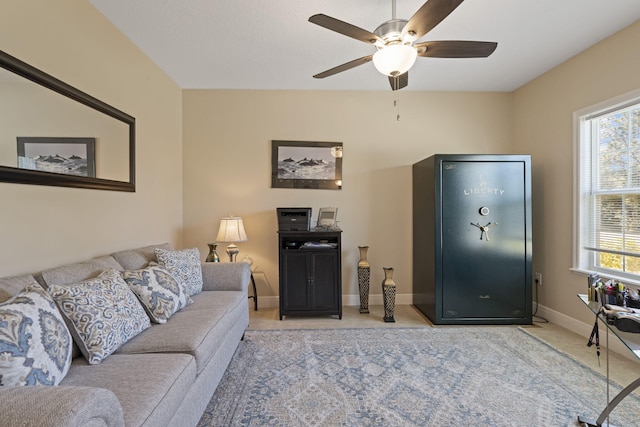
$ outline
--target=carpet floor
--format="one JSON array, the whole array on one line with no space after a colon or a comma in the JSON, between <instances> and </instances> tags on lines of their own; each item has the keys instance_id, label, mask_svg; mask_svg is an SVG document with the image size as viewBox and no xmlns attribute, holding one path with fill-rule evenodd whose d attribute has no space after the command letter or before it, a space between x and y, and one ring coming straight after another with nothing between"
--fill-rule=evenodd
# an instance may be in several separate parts
<instances>
[{"instance_id":1,"label":"carpet floor","mask_svg":"<svg viewBox=\"0 0 640 427\"><path fill-rule=\"evenodd\" d=\"M606 404L606 378L577 361L516 327L456 326L407 329L361 329L248 331L199 423L199 427L248 426L507 426L576 426L578 414L595 419ZM613 426L640 426L640 397L631 394L616 409L609 420ZM622 388L612 383L609 396L613 396Z\"/></svg>"}]
</instances>

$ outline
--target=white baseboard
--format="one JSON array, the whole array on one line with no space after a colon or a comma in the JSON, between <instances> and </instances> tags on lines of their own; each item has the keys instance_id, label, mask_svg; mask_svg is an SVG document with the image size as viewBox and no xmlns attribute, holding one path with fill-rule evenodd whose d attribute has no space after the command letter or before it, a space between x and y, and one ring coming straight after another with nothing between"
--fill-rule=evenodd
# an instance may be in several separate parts
<instances>
[{"instance_id":1,"label":"white baseboard","mask_svg":"<svg viewBox=\"0 0 640 427\"><path fill-rule=\"evenodd\" d=\"M585 337L585 352L586 350L586 343L591 334L593 328L593 324L588 324L551 309L543 305L539 305L537 315L548 320L548 321L571 331L581 336ZM638 360L620 340L616 337L612 336L609 341L609 350L630 359L634 361ZM606 344L603 339L603 335L605 326L601 323L600 326L601 337L600 344L602 349L606 348ZM594 319L595 322L595 314Z\"/></svg>"},{"instance_id":2,"label":"white baseboard","mask_svg":"<svg viewBox=\"0 0 640 427\"><path fill-rule=\"evenodd\" d=\"M258 295L258 309L265 308L279 308L279 296L262 296ZM254 304L253 300L249 299L249 305L252 311L253 310Z\"/></svg>"},{"instance_id":3,"label":"white baseboard","mask_svg":"<svg viewBox=\"0 0 640 427\"><path fill-rule=\"evenodd\" d=\"M279 296L262 296L258 295L258 308L279 308ZM360 300L359 295L343 295L342 301L343 306L360 306ZM396 297L396 305L411 305L413 302L412 294L398 294ZM383 298L382 294L374 294L369 296L369 305L383 305ZM253 307L253 301L249 300L250 307Z\"/></svg>"},{"instance_id":4,"label":"white baseboard","mask_svg":"<svg viewBox=\"0 0 640 427\"><path fill-rule=\"evenodd\" d=\"M396 294L395 305L409 305L413 304L413 294ZM343 306L360 306L360 299L359 295L343 295ZM369 305L376 305L383 306L383 294L369 294Z\"/></svg>"}]
</instances>

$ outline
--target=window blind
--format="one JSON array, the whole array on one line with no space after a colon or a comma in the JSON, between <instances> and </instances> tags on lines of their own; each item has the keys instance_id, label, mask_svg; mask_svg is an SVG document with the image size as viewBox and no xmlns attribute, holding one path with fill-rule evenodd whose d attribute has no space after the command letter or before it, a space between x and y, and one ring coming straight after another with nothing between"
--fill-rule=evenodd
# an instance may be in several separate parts
<instances>
[{"instance_id":1,"label":"window blind","mask_svg":"<svg viewBox=\"0 0 640 427\"><path fill-rule=\"evenodd\" d=\"M640 257L640 106L637 99L632 103L627 103L615 110L609 109L598 114L592 114L582 118L582 136L587 143L582 145L581 162L582 180L582 240L584 249L618 255Z\"/></svg>"}]
</instances>

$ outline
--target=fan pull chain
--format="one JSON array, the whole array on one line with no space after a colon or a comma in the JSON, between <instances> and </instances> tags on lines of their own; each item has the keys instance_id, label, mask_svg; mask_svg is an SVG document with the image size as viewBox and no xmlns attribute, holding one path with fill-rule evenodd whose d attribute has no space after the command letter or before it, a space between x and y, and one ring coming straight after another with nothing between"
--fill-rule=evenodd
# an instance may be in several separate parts
<instances>
[{"instance_id":1,"label":"fan pull chain","mask_svg":"<svg viewBox=\"0 0 640 427\"><path fill-rule=\"evenodd\" d=\"M399 121L400 121L400 102L399 95L396 90L396 98L394 101L394 106L396 109L396 120Z\"/></svg>"}]
</instances>

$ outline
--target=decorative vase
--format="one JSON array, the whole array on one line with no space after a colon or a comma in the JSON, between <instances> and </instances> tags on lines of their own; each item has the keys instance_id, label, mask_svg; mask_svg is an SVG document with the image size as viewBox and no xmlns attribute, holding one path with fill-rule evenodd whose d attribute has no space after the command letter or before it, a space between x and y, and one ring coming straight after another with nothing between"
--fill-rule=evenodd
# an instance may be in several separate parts
<instances>
[{"instance_id":1,"label":"decorative vase","mask_svg":"<svg viewBox=\"0 0 640 427\"><path fill-rule=\"evenodd\" d=\"M220 262L219 257L216 251L217 245L216 243L209 243L208 245L210 250L208 255L205 261L208 262Z\"/></svg>"},{"instance_id":2,"label":"decorative vase","mask_svg":"<svg viewBox=\"0 0 640 427\"><path fill-rule=\"evenodd\" d=\"M370 282L370 265L366 258L368 249L368 246L358 246L360 253L360 259L357 264L359 292L360 298L360 306L359 313L369 313L368 305Z\"/></svg>"},{"instance_id":3,"label":"decorative vase","mask_svg":"<svg viewBox=\"0 0 640 427\"><path fill-rule=\"evenodd\" d=\"M385 277L382 283L383 296L384 310L384 322L395 322L394 315L395 303L396 289L396 285L393 280L393 276L394 268L383 268Z\"/></svg>"}]
</instances>

